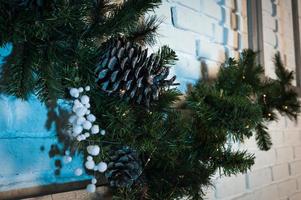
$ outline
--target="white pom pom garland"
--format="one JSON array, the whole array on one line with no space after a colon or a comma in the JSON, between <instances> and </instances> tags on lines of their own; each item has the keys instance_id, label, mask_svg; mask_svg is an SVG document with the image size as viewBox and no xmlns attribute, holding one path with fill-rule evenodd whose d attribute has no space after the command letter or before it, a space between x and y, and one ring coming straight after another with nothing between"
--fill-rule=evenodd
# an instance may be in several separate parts
<instances>
[{"instance_id":1,"label":"white pom pom garland","mask_svg":"<svg viewBox=\"0 0 301 200\"><path fill-rule=\"evenodd\" d=\"M85 167L90 170L93 170L95 166L95 162L92 160L89 161L89 160L85 162Z\"/></svg>"},{"instance_id":2,"label":"white pom pom garland","mask_svg":"<svg viewBox=\"0 0 301 200\"><path fill-rule=\"evenodd\" d=\"M83 128L87 130L90 130L92 126L92 123L91 122L86 120L86 121L83 122Z\"/></svg>"},{"instance_id":3,"label":"white pom pom garland","mask_svg":"<svg viewBox=\"0 0 301 200\"><path fill-rule=\"evenodd\" d=\"M75 88L71 88L70 91L70 95L75 98L78 98L79 96L79 90Z\"/></svg>"},{"instance_id":4,"label":"white pom pom garland","mask_svg":"<svg viewBox=\"0 0 301 200\"><path fill-rule=\"evenodd\" d=\"M83 170L81 168L77 168L74 172L75 175L77 176L81 176L83 174Z\"/></svg>"},{"instance_id":5,"label":"white pom pom garland","mask_svg":"<svg viewBox=\"0 0 301 200\"><path fill-rule=\"evenodd\" d=\"M100 149L101 148L97 145L89 145L87 148L87 152L91 155L95 156L99 155Z\"/></svg>"},{"instance_id":6,"label":"white pom pom garland","mask_svg":"<svg viewBox=\"0 0 301 200\"><path fill-rule=\"evenodd\" d=\"M103 162L101 162L96 166L98 167L98 171L102 173L106 171L107 169L107 163Z\"/></svg>"},{"instance_id":7,"label":"white pom pom garland","mask_svg":"<svg viewBox=\"0 0 301 200\"><path fill-rule=\"evenodd\" d=\"M86 91L90 91L90 86L86 86L85 89Z\"/></svg>"},{"instance_id":8,"label":"white pom pom garland","mask_svg":"<svg viewBox=\"0 0 301 200\"><path fill-rule=\"evenodd\" d=\"M87 95L83 95L80 99L81 99L81 103L84 105L87 105L88 104L90 99L89 98Z\"/></svg>"},{"instance_id":9,"label":"white pom pom garland","mask_svg":"<svg viewBox=\"0 0 301 200\"><path fill-rule=\"evenodd\" d=\"M97 179L96 178L92 178L91 182L92 184L96 184L97 183Z\"/></svg>"},{"instance_id":10,"label":"white pom pom garland","mask_svg":"<svg viewBox=\"0 0 301 200\"><path fill-rule=\"evenodd\" d=\"M91 133L94 134L98 134L99 132L99 126L97 125L93 125L91 129Z\"/></svg>"},{"instance_id":11,"label":"white pom pom garland","mask_svg":"<svg viewBox=\"0 0 301 200\"><path fill-rule=\"evenodd\" d=\"M96 134L101 133L99 134L103 135L107 134L105 130L100 130L99 126L93 122L97 121L95 115L91 114L90 107L90 100L89 96L84 93L90 91L90 86L74 88L69 89L70 94L73 99L72 114L68 120L72 127L72 128L67 130L70 134L70 136L76 138L80 142L87 139L92 134ZM105 162L101 162L96 165L94 160L92 156L97 156L100 152L100 146L93 144L95 145L89 145L86 149L89 155L86 159L85 164L85 169L97 171L102 173L107 170L107 165ZM91 184L88 184L86 190L91 193L95 192L96 188L97 179L95 177L91 179ZM69 151L66 151L65 155L63 159L66 164L72 161L72 158ZM75 176L80 176L84 173L82 168L76 168L74 172ZM86 131L83 134L83 130L88 130Z\"/></svg>"},{"instance_id":12,"label":"white pom pom garland","mask_svg":"<svg viewBox=\"0 0 301 200\"><path fill-rule=\"evenodd\" d=\"M106 133L106 131L105 130L101 130L100 134L103 135L107 134Z\"/></svg>"},{"instance_id":13,"label":"white pom pom garland","mask_svg":"<svg viewBox=\"0 0 301 200\"><path fill-rule=\"evenodd\" d=\"M89 114L87 117L87 120L91 122L93 122L97 119L96 118L93 114Z\"/></svg>"},{"instance_id":14,"label":"white pom pom garland","mask_svg":"<svg viewBox=\"0 0 301 200\"><path fill-rule=\"evenodd\" d=\"M96 186L93 184L88 184L86 190L86 191L90 193L94 193L96 190Z\"/></svg>"}]
</instances>

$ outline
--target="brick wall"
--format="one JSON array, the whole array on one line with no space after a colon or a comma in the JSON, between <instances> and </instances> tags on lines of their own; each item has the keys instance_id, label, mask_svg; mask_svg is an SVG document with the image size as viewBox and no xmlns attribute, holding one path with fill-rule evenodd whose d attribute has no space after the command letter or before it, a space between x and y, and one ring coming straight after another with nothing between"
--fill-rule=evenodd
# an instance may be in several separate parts
<instances>
[{"instance_id":1,"label":"brick wall","mask_svg":"<svg viewBox=\"0 0 301 200\"><path fill-rule=\"evenodd\" d=\"M163 16L165 20L160 30L160 45L167 44L177 51L180 59L174 71L182 84L181 88L184 92L187 83L193 83L201 77L201 70L205 65L208 69L209 73L214 74L222 61L229 56L237 56L239 51L248 47L248 34L246 0L166 0L156 12L159 16ZM301 126L286 118L280 117L278 122L268 125L274 145L270 151L264 152L258 150L253 137L244 144L239 144L239 148L244 148L255 154L256 162L251 171L246 174L241 174L236 176L219 178L217 174L214 183L214 188L208 188L207 198L211 200L279 200L277 199L301 200ZM271 77L275 77L272 57L276 51L280 51L285 63L291 70L295 70L294 44L293 37L291 0L262 0L263 31L265 74Z\"/></svg>"}]
</instances>

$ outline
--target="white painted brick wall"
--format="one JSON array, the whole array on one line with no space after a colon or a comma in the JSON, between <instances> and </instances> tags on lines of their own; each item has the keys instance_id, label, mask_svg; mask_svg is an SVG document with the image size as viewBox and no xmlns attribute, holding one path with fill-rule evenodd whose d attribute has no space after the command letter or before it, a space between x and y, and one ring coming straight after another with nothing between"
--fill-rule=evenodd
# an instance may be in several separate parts
<instances>
[{"instance_id":1,"label":"white painted brick wall","mask_svg":"<svg viewBox=\"0 0 301 200\"><path fill-rule=\"evenodd\" d=\"M179 56L179 62L174 70L182 84L181 90L185 90L186 84L195 82L201 75L201 66L207 66L210 73L214 73L220 64L225 60L227 56L238 56L238 52L247 47L248 35L247 15L246 10L247 0L165 0L163 4L156 12L159 16L161 15L166 19L159 32L160 36L159 41L159 45L167 44L176 50ZM301 200L301 125L290 120L285 117L279 116L279 121L268 125L272 137L273 145L272 149L267 152L258 151L254 137L251 138L239 146L255 154L256 158L255 164L250 172L236 176L220 178L216 178L214 182L215 187L207 189L206 199L215 200ZM286 63L293 71L295 68L294 57L294 49L291 6L290 1L282 0L273 1L277 8L277 16L272 16L273 9L272 0L262 0L262 5L264 41L264 51L265 73L271 77L275 77L272 59L276 51L280 51L286 58ZM237 7L233 6L236 1Z\"/></svg>"}]
</instances>

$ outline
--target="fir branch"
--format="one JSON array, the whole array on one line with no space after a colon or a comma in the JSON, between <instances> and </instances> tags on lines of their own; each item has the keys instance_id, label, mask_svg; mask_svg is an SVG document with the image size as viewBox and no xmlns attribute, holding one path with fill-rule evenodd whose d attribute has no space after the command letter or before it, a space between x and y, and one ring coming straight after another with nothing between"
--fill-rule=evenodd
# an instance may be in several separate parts
<instances>
[{"instance_id":1,"label":"fir branch","mask_svg":"<svg viewBox=\"0 0 301 200\"><path fill-rule=\"evenodd\" d=\"M170 48L166 45L165 45L163 46L159 49L159 50L157 54L161 56L160 63L161 66L170 66L175 64L178 59L175 51Z\"/></svg>"},{"instance_id":2,"label":"fir branch","mask_svg":"<svg viewBox=\"0 0 301 200\"><path fill-rule=\"evenodd\" d=\"M139 20L138 24L134 27L129 27L129 30L126 31L126 38L127 38L131 41L136 42L142 45L142 46L147 45L154 45L156 42L156 36L158 28L162 21L155 16L154 15Z\"/></svg>"},{"instance_id":3,"label":"fir branch","mask_svg":"<svg viewBox=\"0 0 301 200\"><path fill-rule=\"evenodd\" d=\"M22 44L18 44L13 46L12 54L5 59L5 63L2 67L0 77L0 88L1 92L18 97L23 99L27 99L30 94L33 90L34 85L35 81L34 76L34 71L32 67L32 60L34 56L32 48L30 44L26 43Z\"/></svg>"},{"instance_id":4,"label":"fir branch","mask_svg":"<svg viewBox=\"0 0 301 200\"><path fill-rule=\"evenodd\" d=\"M277 52L274 57L275 73L278 79L281 83L283 85L290 85L294 78L294 74L293 71L290 71L286 70L281 60L281 57L279 52Z\"/></svg>"},{"instance_id":5,"label":"fir branch","mask_svg":"<svg viewBox=\"0 0 301 200\"><path fill-rule=\"evenodd\" d=\"M223 170L224 175L228 176L233 175L240 173L244 173L248 171L254 163L255 157L253 154L250 154L246 151L231 151L231 149L227 149L226 151L222 152L219 156L214 158L219 166L219 168L222 168Z\"/></svg>"},{"instance_id":6,"label":"fir branch","mask_svg":"<svg viewBox=\"0 0 301 200\"><path fill-rule=\"evenodd\" d=\"M161 2L161 0L127 0L117 9L109 16L103 24L100 24L93 29L92 29L90 34L94 35L96 34L101 37L106 36L118 35L119 33L123 33L131 27L135 27L139 21L140 17L141 17L147 12L159 6Z\"/></svg>"},{"instance_id":7,"label":"fir branch","mask_svg":"<svg viewBox=\"0 0 301 200\"><path fill-rule=\"evenodd\" d=\"M256 134L255 138L257 142L258 147L262 150L267 151L271 148L272 144L271 137L269 133L267 131L267 127L261 123L259 124L258 124L255 130L256 130Z\"/></svg>"}]
</instances>

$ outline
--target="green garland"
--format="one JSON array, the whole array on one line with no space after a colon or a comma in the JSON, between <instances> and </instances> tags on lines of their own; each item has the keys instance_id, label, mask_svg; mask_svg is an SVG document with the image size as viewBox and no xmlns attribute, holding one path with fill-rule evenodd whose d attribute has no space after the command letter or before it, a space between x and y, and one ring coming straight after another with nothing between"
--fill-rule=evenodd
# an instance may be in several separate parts
<instances>
[{"instance_id":1,"label":"green garland","mask_svg":"<svg viewBox=\"0 0 301 200\"><path fill-rule=\"evenodd\" d=\"M93 135L87 140L82 141L76 151L86 154L86 147L92 143L100 146L101 153L93 158L95 162L114 160L111 154L121 153L130 155L131 159L136 160L131 153L138 154L140 166L132 169L143 169L128 187L112 187L114 199L130 200L137 199L176 199L182 197L201 200L204 195L203 189L211 185L211 179L218 170L221 175L231 175L246 172L254 163L254 155L231 147L236 142L242 142L254 134L260 149L267 150L272 146L271 138L267 131L266 123L276 120L276 111L295 120L300 110L300 103L292 86L293 74L285 69L280 58L280 54L276 54L274 60L277 79L273 80L264 76L263 68L255 62L256 53L250 50L243 51L239 59L229 58L222 67L216 80L212 82L200 81L189 90L184 101L182 100L180 106L175 106L183 96L177 89L166 88L160 92L158 101L154 101L149 108L108 95L102 91L96 83L94 71L99 55L105 51L104 45L108 39L121 35L128 40L142 44L154 44L154 34L158 26L158 21L154 16L143 21L139 20L144 13L158 6L160 0L129 0L119 4L108 1L74 1L70 0L49 2L39 1L10 1L0 0L0 44L11 42L14 46L12 55L8 58L1 71L0 92L26 99L33 92L52 110L58 98L71 99L66 89L86 85L91 85L90 99L91 110L96 116L96 123L105 128L107 133L105 136ZM170 67L177 59L174 51L164 46L157 54L161 56L160 65ZM75 148L71 141L71 149Z\"/></svg>"}]
</instances>

